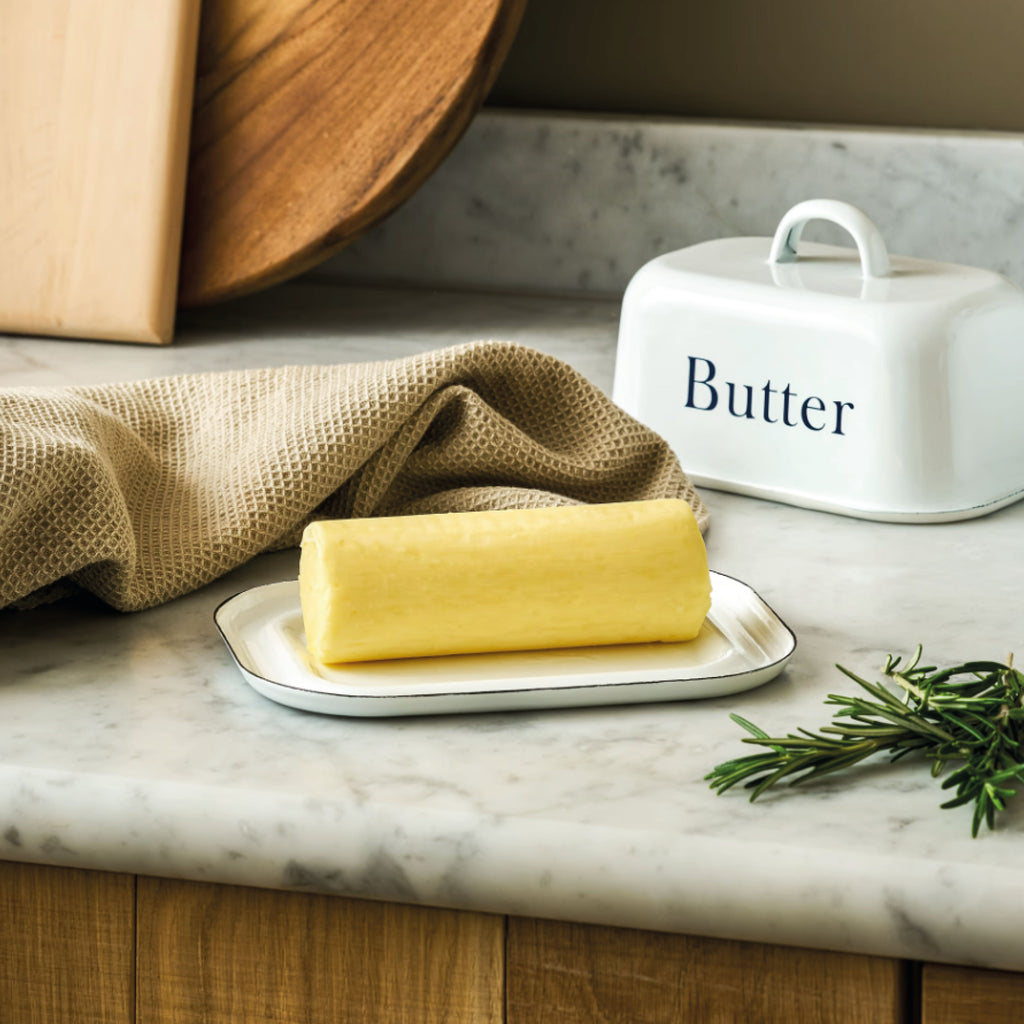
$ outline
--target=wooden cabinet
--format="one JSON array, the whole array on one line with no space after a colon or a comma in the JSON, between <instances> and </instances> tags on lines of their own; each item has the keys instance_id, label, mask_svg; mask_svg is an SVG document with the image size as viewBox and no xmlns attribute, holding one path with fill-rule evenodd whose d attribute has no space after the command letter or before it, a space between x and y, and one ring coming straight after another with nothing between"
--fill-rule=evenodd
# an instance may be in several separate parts
<instances>
[{"instance_id":1,"label":"wooden cabinet","mask_svg":"<svg viewBox=\"0 0 1024 1024\"><path fill-rule=\"evenodd\" d=\"M305 894L0 862L0 1022L17 1024L347 1024L717 1024L746 1020L763 1024L1002 1024L1024 1020L1024 975L775 946Z\"/></svg>"},{"instance_id":2,"label":"wooden cabinet","mask_svg":"<svg viewBox=\"0 0 1024 1024\"><path fill-rule=\"evenodd\" d=\"M12 1024L130 1024L134 1019L135 877L126 875L0 862L0 1021Z\"/></svg>"},{"instance_id":3,"label":"wooden cabinet","mask_svg":"<svg viewBox=\"0 0 1024 1024\"><path fill-rule=\"evenodd\" d=\"M504 919L498 916L313 895L141 878L138 887L138 1024L293 1024L324 1021L347 1024L501 1024L502 1018Z\"/></svg>"},{"instance_id":4,"label":"wooden cabinet","mask_svg":"<svg viewBox=\"0 0 1024 1024\"><path fill-rule=\"evenodd\" d=\"M597 1021L609 1024L731 1024L743 1020L761 1024L906 1024L906 964L891 959L575 924L512 918L509 922L507 953L508 1024L592 1024Z\"/></svg>"},{"instance_id":5,"label":"wooden cabinet","mask_svg":"<svg viewBox=\"0 0 1024 1024\"><path fill-rule=\"evenodd\" d=\"M921 1024L1016 1024L1024 1019L1024 974L933 964L924 964L921 973Z\"/></svg>"}]
</instances>

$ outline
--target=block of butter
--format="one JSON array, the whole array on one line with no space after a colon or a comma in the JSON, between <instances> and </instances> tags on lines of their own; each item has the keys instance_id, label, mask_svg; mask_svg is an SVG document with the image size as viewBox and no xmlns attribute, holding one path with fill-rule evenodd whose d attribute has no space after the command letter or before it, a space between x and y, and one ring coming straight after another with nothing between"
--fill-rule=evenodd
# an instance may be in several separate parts
<instances>
[{"instance_id":1,"label":"block of butter","mask_svg":"<svg viewBox=\"0 0 1024 1024\"><path fill-rule=\"evenodd\" d=\"M703 539L690 507L683 500L666 500L313 522L303 533L299 576L302 612L309 654L322 664L467 653L665 641L687 641L697 636L710 607L710 578Z\"/></svg>"}]
</instances>

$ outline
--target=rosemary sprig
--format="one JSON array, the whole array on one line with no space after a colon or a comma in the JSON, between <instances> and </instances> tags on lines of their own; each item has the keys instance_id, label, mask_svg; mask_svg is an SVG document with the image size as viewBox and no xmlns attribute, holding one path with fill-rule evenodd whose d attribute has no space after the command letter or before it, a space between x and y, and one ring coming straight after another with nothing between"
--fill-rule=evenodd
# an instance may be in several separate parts
<instances>
[{"instance_id":1,"label":"rosemary sprig","mask_svg":"<svg viewBox=\"0 0 1024 1024\"><path fill-rule=\"evenodd\" d=\"M831 723L815 733L801 728L781 738L772 738L755 725L736 714L729 716L751 735L742 741L768 748L763 752L734 759L717 766L705 777L719 795L742 782L754 801L771 786L784 780L796 785L852 766L878 753L889 753L891 762L916 753L930 760L932 777L938 777L948 764L960 764L942 783L942 789L955 791L942 809L974 803L971 833L976 838L982 822L990 828L1024 779L1024 674L1013 668L1012 662L974 661L943 669L920 665L921 646L903 668L899 657L888 656L881 673L897 687L897 692L863 679L840 665L835 666L868 694L853 696L830 694L825 703L838 708Z\"/></svg>"}]
</instances>

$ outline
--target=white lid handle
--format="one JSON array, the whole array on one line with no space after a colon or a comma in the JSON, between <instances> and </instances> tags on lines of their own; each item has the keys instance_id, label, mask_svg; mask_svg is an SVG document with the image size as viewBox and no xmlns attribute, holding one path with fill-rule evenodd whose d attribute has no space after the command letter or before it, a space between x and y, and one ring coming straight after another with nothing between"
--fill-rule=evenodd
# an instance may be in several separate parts
<instances>
[{"instance_id":1,"label":"white lid handle","mask_svg":"<svg viewBox=\"0 0 1024 1024\"><path fill-rule=\"evenodd\" d=\"M887 248L879 230L866 214L850 204L835 200L815 199L799 203L788 211L781 220L774 236L769 257L769 263L786 263L798 261L797 247L804 228L808 221L816 219L827 220L845 229L854 239L860 258L864 278L882 278L890 275L890 263Z\"/></svg>"}]
</instances>

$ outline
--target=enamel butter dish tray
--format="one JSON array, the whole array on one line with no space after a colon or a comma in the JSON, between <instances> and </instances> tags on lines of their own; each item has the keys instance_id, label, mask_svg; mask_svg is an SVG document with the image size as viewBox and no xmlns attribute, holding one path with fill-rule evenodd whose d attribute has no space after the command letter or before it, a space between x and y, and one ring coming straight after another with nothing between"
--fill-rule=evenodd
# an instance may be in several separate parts
<instances>
[{"instance_id":1,"label":"enamel butter dish tray","mask_svg":"<svg viewBox=\"0 0 1024 1024\"><path fill-rule=\"evenodd\" d=\"M785 214L773 238L735 238L707 242L656 258L636 272L623 298L613 397L620 406L669 440L688 475L701 485L869 519L896 521L961 520L986 513L1024 497L1024 421L1019 412L1024 374L1024 293L1000 275L981 269L889 255L880 231L860 210L841 202L811 199ZM799 242L806 223L819 219L830 221L851 235L856 248Z\"/></svg>"},{"instance_id":2,"label":"enamel butter dish tray","mask_svg":"<svg viewBox=\"0 0 1024 1024\"><path fill-rule=\"evenodd\" d=\"M297 580L256 587L228 599L215 611L215 622L244 678L257 692L279 703L299 709L335 715L376 717L689 700L737 693L760 685L780 674L796 647L795 636L753 589L732 578L712 572L712 607L698 638L686 643L657 643L401 659L327 666L311 660L306 650Z\"/></svg>"}]
</instances>

